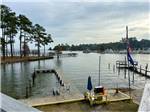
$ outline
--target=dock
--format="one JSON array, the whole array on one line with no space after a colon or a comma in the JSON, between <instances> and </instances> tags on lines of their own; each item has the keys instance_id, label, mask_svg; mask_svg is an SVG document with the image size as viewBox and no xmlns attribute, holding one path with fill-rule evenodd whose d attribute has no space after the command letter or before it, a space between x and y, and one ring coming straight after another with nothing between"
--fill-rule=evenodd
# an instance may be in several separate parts
<instances>
[{"instance_id":1,"label":"dock","mask_svg":"<svg viewBox=\"0 0 150 112\"><path fill-rule=\"evenodd\" d=\"M85 100L85 96L68 80L65 78L63 72L61 70L47 69L35 69L34 72L36 72L36 76L39 73L48 73L46 72L54 73L59 81L60 83L60 87L58 88L60 93L55 95L55 94L48 96L37 98L30 97L26 99L20 99L19 101L23 102L28 105L30 106L37 107L37 106L50 105L63 103L67 103L81 101ZM108 95L107 96L107 102L113 102L126 100L130 100L131 98L131 97L119 91L120 92L116 93L116 90L112 89L108 90L107 91ZM101 103L106 103L105 101Z\"/></svg>"},{"instance_id":2,"label":"dock","mask_svg":"<svg viewBox=\"0 0 150 112\"><path fill-rule=\"evenodd\" d=\"M133 65L135 66L129 65L129 67L126 61L116 61L116 67L119 69L127 69L138 74L142 76L144 76L148 78L150 78L150 71L148 69L148 63L146 66L142 68L142 66L138 66L137 64Z\"/></svg>"},{"instance_id":3,"label":"dock","mask_svg":"<svg viewBox=\"0 0 150 112\"><path fill-rule=\"evenodd\" d=\"M108 93L106 94L94 94L91 92L92 93L86 92L85 95L86 96L85 99L86 100L91 104L89 105L99 104L108 103L122 101L128 101L132 100L131 96L129 96L126 94L118 90L118 91L117 93L115 89L109 89L105 91Z\"/></svg>"},{"instance_id":4,"label":"dock","mask_svg":"<svg viewBox=\"0 0 150 112\"><path fill-rule=\"evenodd\" d=\"M107 99L109 102L115 102L120 101L131 100L132 98L128 95L120 91L119 90L117 94L116 91L117 90L108 90L108 94Z\"/></svg>"},{"instance_id":5,"label":"dock","mask_svg":"<svg viewBox=\"0 0 150 112\"><path fill-rule=\"evenodd\" d=\"M30 106L37 107L37 106L50 105L56 104L67 103L82 101L86 100L85 99L83 95L84 94L78 93L73 92L71 93L64 93L59 96L48 96L39 98L35 98L21 99L20 101L24 102L25 103ZM119 91L118 93L115 93L115 90L108 90L108 93L107 100L103 100L99 102L102 104L103 103L108 103L120 101L128 101L132 99L129 95L125 94L124 93ZM74 92L75 87L73 90Z\"/></svg>"},{"instance_id":6,"label":"dock","mask_svg":"<svg viewBox=\"0 0 150 112\"><path fill-rule=\"evenodd\" d=\"M57 52L56 55L57 58L59 58L62 57L60 58L65 57L75 57L79 54L77 53L61 53Z\"/></svg>"},{"instance_id":7,"label":"dock","mask_svg":"<svg viewBox=\"0 0 150 112\"><path fill-rule=\"evenodd\" d=\"M75 93L72 92L68 93L63 93L62 95L62 93L58 96L50 96L38 98L31 98L19 100L29 105L30 106L36 107L37 106L50 105L55 104L66 103L79 101L83 101L84 99L84 98L83 94L79 93Z\"/></svg>"},{"instance_id":8,"label":"dock","mask_svg":"<svg viewBox=\"0 0 150 112\"><path fill-rule=\"evenodd\" d=\"M52 95L44 97L36 98L30 98L30 97L26 99L22 99L19 101L21 101L31 106L37 106L48 105L53 104L64 103L71 102L80 101L84 100L84 95L70 82L68 81L70 80L65 79L64 76L63 72L61 70L49 69L34 69L34 73L37 75L43 73L53 73L57 76L56 77L60 84L59 88L57 88L59 91L59 95Z\"/></svg>"}]
</instances>

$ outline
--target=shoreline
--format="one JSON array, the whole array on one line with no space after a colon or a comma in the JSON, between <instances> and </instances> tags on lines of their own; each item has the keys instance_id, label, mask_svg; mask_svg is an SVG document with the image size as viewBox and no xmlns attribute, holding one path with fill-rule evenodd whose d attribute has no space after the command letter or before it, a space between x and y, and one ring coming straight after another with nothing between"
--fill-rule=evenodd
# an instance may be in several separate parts
<instances>
[{"instance_id":1,"label":"shoreline","mask_svg":"<svg viewBox=\"0 0 150 112\"><path fill-rule=\"evenodd\" d=\"M51 56L39 56L41 57L35 56L29 56L20 58L20 56L13 56L15 57L10 58L12 57L7 57L4 59L3 60L1 56L1 64L6 64L13 63L24 62L35 61L39 60L52 59L55 57Z\"/></svg>"}]
</instances>

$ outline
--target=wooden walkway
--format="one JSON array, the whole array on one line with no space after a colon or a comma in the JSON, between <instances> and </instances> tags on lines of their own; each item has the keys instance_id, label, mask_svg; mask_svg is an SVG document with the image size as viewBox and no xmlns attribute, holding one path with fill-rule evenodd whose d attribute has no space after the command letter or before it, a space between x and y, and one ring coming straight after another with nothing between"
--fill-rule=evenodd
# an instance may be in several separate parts
<instances>
[{"instance_id":1,"label":"wooden walkway","mask_svg":"<svg viewBox=\"0 0 150 112\"><path fill-rule=\"evenodd\" d=\"M130 100L132 98L130 96L122 92L118 91L118 93L115 93L115 90L108 90L108 95L107 100L110 102L122 101L126 100Z\"/></svg>"},{"instance_id":2,"label":"wooden walkway","mask_svg":"<svg viewBox=\"0 0 150 112\"><path fill-rule=\"evenodd\" d=\"M50 96L38 98L30 98L22 100L19 100L31 106L36 106L49 105L53 104L66 103L71 102L80 101L84 100L84 96L81 94L75 93L77 94L68 94L64 93L62 96L62 94L59 96Z\"/></svg>"},{"instance_id":3,"label":"wooden walkway","mask_svg":"<svg viewBox=\"0 0 150 112\"><path fill-rule=\"evenodd\" d=\"M34 107L38 106L49 105L56 104L65 103L74 102L81 101L85 100L84 96L82 94L76 93L63 93L62 95L58 96L50 96L39 98L31 98L19 100L29 105ZM131 97L126 94L123 93L119 91L118 93L115 93L115 90L108 90L108 92L107 101L102 101L102 103L111 102L123 101L127 100L131 100ZM74 89L73 90L74 92Z\"/></svg>"},{"instance_id":4,"label":"wooden walkway","mask_svg":"<svg viewBox=\"0 0 150 112\"><path fill-rule=\"evenodd\" d=\"M119 69L127 69L136 73L140 75L144 76L148 78L150 78L150 71L148 69L148 63L145 67L145 68L140 67L142 66L137 66L137 62L134 67L130 65L128 67L127 62L123 61L116 61L116 67Z\"/></svg>"}]
</instances>

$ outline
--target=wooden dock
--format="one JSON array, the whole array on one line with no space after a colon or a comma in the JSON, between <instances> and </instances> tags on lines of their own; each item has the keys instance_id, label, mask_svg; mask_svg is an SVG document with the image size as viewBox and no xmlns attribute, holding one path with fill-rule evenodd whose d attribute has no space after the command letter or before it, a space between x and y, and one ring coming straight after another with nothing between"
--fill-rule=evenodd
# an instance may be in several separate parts
<instances>
[{"instance_id":1,"label":"wooden dock","mask_svg":"<svg viewBox=\"0 0 150 112\"><path fill-rule=\"evenodd\" d=\"M148 69L148 64L144 67L142 69L142 66L137 66L137 64L133 66L131 65L128 66L127 62L125 61L116 61L116 67L119 69L127 69L136 73L140 75L144 76L148 78L150 78L150 71Z\"/></svg>"},{"instance_id":2,"label":"wooden dock","mask_svg":"<svg viewBox=\"0 0 150 112\"><path fill-rule=\"evenodd\" d=\"M81 101L85 100L85 98L83 94L70 82L68 81L70 80L65 79L63 72L61 70L47 69L40 69L38 70L38 69L36 70L40 72L38 73L46 73L44 72L48 70L51 71L53 73L54 73L61 83L60 82L60 86L59 90L60 94L58 95L53 95L37 98L33 97L35 98L30 97L26 99L22 99L19 101L21 101L29 105L30 106L34 106L34 107L38 106L49 105L55 104L66 103L72 102ZM115 91L116 90L108 90L108 102L112 102L126 100L130 100L130 97L127 95L121 92L120 92L116 94Z\"/></svg>"},{"instance_id":3,"label":"wooden dock","mask_svg":"<svg viewBox=\"0 0 150 112\"><path fill-rule=\"evenodd\" d=\"M122 101L127 100L131 100L131 97L128 95L120 91L119 90L117 94L116 91L117 90L108 90L108 95L107 100L110 102Z\"/></svg>"},{"instance_id":4,"label":"wooden dock","mask_svg":"<svg viewBox=\"0 0 150 112\"><path fill-rule=\"evenodd\" d=\"M85 100L89 101L90 105L97 104L109 103L113 102L124 101L131 100L132 98L126 94L122 93L124 92L118 91L117 94L115 89L110 89L108 90L104 90L107 92L104 94L94 94L92 91L91 93L87 92L85 94Z\"/></svg>"},{"instance_id":5,"label":"wooden dock","mask_svg":"<svg viewBox=\"0 0 150 112\"><path fill-rule=\"evenodd\" d=\"M31 106L36 106L49 105L53 104L66 103L80 101L84 100L84 96L82 94L76 93L69 93L71 94L67 93L63 93L62 95L62 93L58 96L50 96L38 98L31 98L19 100Z\"/></svg>"},{"instance_id":6,"label":"wooden dock","mask_svg":"<svg viewBox=\"0 0 150 112\"><path fill-rule=\"evenodd\" d=\"M81 101L85 100L84 96L82 95L84 94L79 93L75 93L71 92L73 93L64 93L59 96L50 96L38 98L31 98L19 100L29 105L29 106L38 107L36 106L51 105L56 104L67 103ZM123 93L119 91L118 93L115 93L115 90L108 90L107 102L105 99L105 101L101 101L101 103L105 103L109 102L108 103L120 101L131 100L131 97L126 94ZM74 92L75 87L73 90Z\"/></svg>"},{"instance_id":7,"label":"wooden dock","mask_svg":"<svg viewBox=\"0 0 150 112\"><path fill-rule=\"evenodd\" d=\"M35 69L34 71L36 74L36 76L39 72L39 74L44 73L53 73L57 76L56 77L60 84L59 88L57 88L59 91L59 95L52 95L44 97L38 98L34 98L30 97L26 99L23 99L19 100L31 106L36 106L47 105L51 104L64 103L71 102L80 101L84 100L84 95L72 84L66 79L65 80L64 75L62 71L61 70L47 69Z\"/></svg>"}]
</instances>

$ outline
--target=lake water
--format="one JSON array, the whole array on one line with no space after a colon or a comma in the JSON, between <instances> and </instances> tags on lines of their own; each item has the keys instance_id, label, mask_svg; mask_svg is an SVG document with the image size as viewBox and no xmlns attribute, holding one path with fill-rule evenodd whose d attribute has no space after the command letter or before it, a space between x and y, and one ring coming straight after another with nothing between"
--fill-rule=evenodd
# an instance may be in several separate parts
<instances>
[{"instance_id":1,"label":"lake water","mask_svg":"<svg viewBox=\"0 0 150 112\"><path fill-rule=\"evenodd\" d=\"M87 81L88 76L90 75L92 79L93 86L94 86L98 85L99 63L99 56L101 56L101 73L100 71L101 77L101 85L105 86L106 88L123 87L128 87L128 77L124 78L124 70L121 70L119 74L117 69L113 70L113 66L114 66L117 60L124 60L125 56L124 54L103 54L93 53L85 54L81 52L76 52L79 54L75 57L63 57L58 60L57 58L52 59L48 60L35 61L31 62L25 62L10 64L1 65L1 91L6 94L15 98L25 98L26 94L26 88L32 78L31 77L34 70L34 68L46 68L51 69L49 68L60 69L63 73L65 78L70 81L70 83L74 84L81 92L85 92L86 91ZM52 93L52 88L58 85L57 83L58 83L54 74L40 74L36 77L35 84L32 88L30 96L34 97L51 95ZM134 74L134 84L133 81L133 74L134 73L130 72L131 85L133 85L130 87L137 88L143 88L145 83L150 81L150 80L138 75L139 74ZM144 68L147 63L150 65L150 55L146 54L134 54L133 57ZM108 64L110 64L110 68L109 69ZM150 66L147 68L150 70Z\"/></svg>"}]
</instances>

